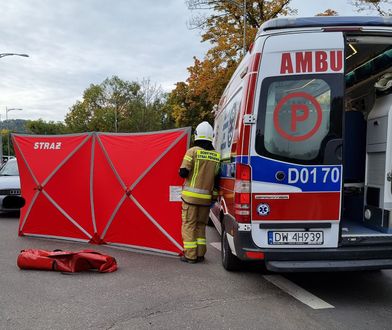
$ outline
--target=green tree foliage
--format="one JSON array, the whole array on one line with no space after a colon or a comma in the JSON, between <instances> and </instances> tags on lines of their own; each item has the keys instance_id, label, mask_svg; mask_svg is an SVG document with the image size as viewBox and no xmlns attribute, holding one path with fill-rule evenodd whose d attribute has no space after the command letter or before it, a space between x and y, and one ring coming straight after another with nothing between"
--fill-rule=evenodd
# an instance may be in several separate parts
<instances>
[{"instance_id":1,"label":"green tree foliage","mask_svg":"<svg viewBox=\"0 0 392 330\"><path fill-rule=\"evenodd\" d=\"M41 119L37 119L39 120L31 120L26 122L26 129L28 133L33 134L50 135L67 133L67 129L63 122L59 122L49 121L47 122Z\"/></svg>"},{"instance_id":2,"label":"green tree foliage","mask_svg":"<svg viewBox=\"0 0 392 330\"><path fill-rule=\"evenodd\" d=\"M93 84L84 91L82 100L75 103L70 109L65 118L65 123L70 131L74 132L97 131L105 131L112 132L116 130L119 132L137 132L157 130L170 127L174 124L169 110L165 105L165 96L161 88L145 79L140 82L135 82L125 81L114 75L112 78L108 78L98 85Z\"/></svg>"},{"instance_id":3,"label":"green tree foliage","mask_svg":"<svg viewBox=\"0 0 392 330\"><path fill-rule=\"evenodd\" d=\"M3 155L8 155L8 146L10 149L10 155L14 155L14 151L12 141L8 144L8 140L11 134L14 133L42 134L46 135L47 134L60 134L67 133L67 128L63 123L51 121L47 122L41 119L33 120L14 119L0 122L0 131L2 143L2 147Z\"/></svg>"},{"instance_id":4,"label":"green tree foliage","mask_svg":"<svg viewBox=\"0 0 392 330\"><path fill-rule=\"evenodd\" d=\"M27 133L26 126L26 122L28 121L21 119L8 119L10 120L5 120L0 122L0 129L2 149L3 155L8 155L8 145L10 149L10 155L14 155L14 152L11 139L9 145L8 142L8 138L9 140L11 134L16 132L19 133Z\"/></svg>"},{"instance_id":5,"label":"green tree foliage","mask_svg":"<svg viewBox=\"0 0 392 330\"><path fill-rule=\"evenodd\" d=\"M2 128L0 131L1 136L2 148L2 155L8 155L8 146L10 146L10 155L14 155L14 152L12 146L11 140L10 139L10 144L8 144L11 134L11 131L7 129Z\"/></svg>"},{"instance_id":6,"label":"green tree foliage","mask_svg":"<svg viewBox=\"0 0 392 330\"><path fill-rule=\"evenodd\" d=\"M211 122L213 118L212 111L214 105L218 103L224 89L239 63L243 55L243 33L244 29L243 4L242 0L228 0L224 1L212 0L190 0L186 2L189 9L197 13L191 22L190 27L202 30L202 42L209 42L212 46L207 52L203 60L194 58L194 64L188 68L189 76L186 82L179 82L168 98L168 103L172 108L172 115L177 126L196 126L200 121L207 120ZM249 47L262 23L279 15L295 14L295 11L289 7L290 0L246 0L246 47ZM204 15L199 13L204 10L208 13Z\"/></svg>"}]
</instances>

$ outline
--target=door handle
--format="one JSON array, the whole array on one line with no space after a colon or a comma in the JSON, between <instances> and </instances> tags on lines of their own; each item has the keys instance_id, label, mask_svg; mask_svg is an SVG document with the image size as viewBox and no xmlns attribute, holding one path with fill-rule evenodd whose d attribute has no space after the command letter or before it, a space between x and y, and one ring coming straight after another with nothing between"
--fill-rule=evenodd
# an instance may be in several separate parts
<instances>
[{"instance_id":1,"label":"door handle","mask_svg":"<svg viewBox=\"0 0 392 330\"><path fill-rule=\"evenodd\" d=\"M392 180L392 172L387 172L387 181L391 182Z\"/></svg>"}]
</instances>

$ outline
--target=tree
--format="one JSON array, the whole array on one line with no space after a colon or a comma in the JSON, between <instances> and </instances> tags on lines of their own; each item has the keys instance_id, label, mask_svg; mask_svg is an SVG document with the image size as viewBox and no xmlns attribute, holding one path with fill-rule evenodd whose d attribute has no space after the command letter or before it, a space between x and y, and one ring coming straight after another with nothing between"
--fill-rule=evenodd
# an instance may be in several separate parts
<instances>
[{"instance_id":1,"label":"tree","mask_svg":"<svg viewBox=\"0 0 392 330\"><path fill-rule=\"evenodd\" d=\"M189 9L200 14L200 11L206 10L212 14L206 15L202 15L198 14L191 22L191 27L203 30L202 41L209 41L213 46L206 54L218 56L218 55L228 60L233 60L233 56L240 56L242 51L243 41L244 20L243 16L244 10L243 6L244 2L241 0L190 0L186 1ZM291 0L246 0L246 47L248 47L253 41L257 31L265 21L275 18L279 15L295 14L297 12L288 6Z\"/></svg>"},{"instance_id":2,"label":"tree","mask_svg":"<svg viewBox=\"0 0 392 330\"><path fill-rule=\"evenodd\" d=\"M351 3L356 7L358 12L367 11L376 11L379 15L384 16L392 15L392 11L391 7L392 3L392 0L356 0Z\"/></svg>"},{"instance_id":3,"label":"tree","mask_svg":"<svg viewBox=\"0 0 392 330\"><path fill-rule=\"evenodd\" d=\"M14 152L13 147L11 141L11 131L7 129L1 129L0 134L1 134L2 148L2 155L8 155L8 152L10 152L10 155L14 155ZM8 145L10 149L9 151L8 149Z\"/></svg>"},{"instance_id":4,"label":"tree","mask_svg":"<svg viewBox=\"0 0 392 330\"><path fill-rule=\"evenodd\" d=\"M190 24L191 28L201 29L202 33L202 42L208 42L213 46L207 52L203 60L194 58L194 64L188 68L189 76L186 82L178 82L167 100L172 108L172 115L177 126L196 126L200 121L207 120L212 122L212 108L218 103L226 85L237 67L243 55L243 33L244 29L243 2L239 0L190 0L185 2L189 9L196 13ZM279 15L295 14L294 10L289 7L290 0L246 0L246 38L245 43L247 47L252 43L262 23ZM205 10L208 14L199 14Z\"/></svg>"},{"instance_id":5,"label":"tree","mask_svg":"<svg viewBox=\"0 0 392 330\"><path fill-rule=\"evenodd\" d=\"M315 15L318 16L338 16L338 12L332 9L328 9L323 12Z\"/></svg>"},{"instance_id":6,"label":"tree","mask_svg":"<svg viewBox=\"0 0 392 330\"><path fill-rule=\"evenodd\" d=\"M59 122L49 121L47 122L41 119L37 119L39 120L31 120L26 122L26 128L28 133L35 134L40 134L44 135L51 134L49 135L58 134L63 134L67 132L67 129L63 122Z\"/></svg>"},{"instance_id":7,"label":"tree","mask_svg":"<svg viewBox=\"0 0 392 330\"><path fill-rule=\"evenodd\" d=\"M157 130L168 124L168 116L164 108L165 96L160 87L152 83L147 79L137 82L125 81L116 76L104 80L101 84L97 85L93 84L83 92L83 100L76 102L70 109L65 118L65 122L69 130L73 132L96 131L103 131L136 132Z\"/></svg>"}]
</instances>

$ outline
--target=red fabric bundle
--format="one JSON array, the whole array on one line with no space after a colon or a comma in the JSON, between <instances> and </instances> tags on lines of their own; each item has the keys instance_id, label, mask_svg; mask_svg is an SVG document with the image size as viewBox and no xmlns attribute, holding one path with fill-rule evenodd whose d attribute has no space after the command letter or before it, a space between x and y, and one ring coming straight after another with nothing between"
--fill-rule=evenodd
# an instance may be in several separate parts
<instances>
[{"instance_id":1,"label":"red fabric bundle","mask_svg":"<svg viewBox=\"0 0 392 330\"><path fill-rule=\"evenodd\" d=\"M20 269L51 270L63 272L69 272L71 273L84 271L95 270L102 273L117 271L117 263L114 257L91 250L83 250L78 252L64 251L50 251L34 249L28 249L26 250L22 250L17 259L17 264Z\"/></svg>"}]
</instances>

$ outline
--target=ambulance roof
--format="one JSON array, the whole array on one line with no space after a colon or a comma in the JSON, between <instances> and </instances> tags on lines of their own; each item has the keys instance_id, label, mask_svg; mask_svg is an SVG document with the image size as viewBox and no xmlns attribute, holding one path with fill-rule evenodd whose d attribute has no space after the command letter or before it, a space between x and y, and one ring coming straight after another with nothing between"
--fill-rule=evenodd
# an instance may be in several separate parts
<instances>
[{"instance_id":1,"label":"ambulance roof","mask_svg":"<svg viewBox=\"0 0 392 330\"><path fill-rule=\"evenodd\" d=\"M392 17L366 16L317 16L313 17L288 17L276 18L268 21L261 25L260 32L277 29L302 28L317 27L350 26L388 26L392 27Z\"/></svg>"}]
</instances>

